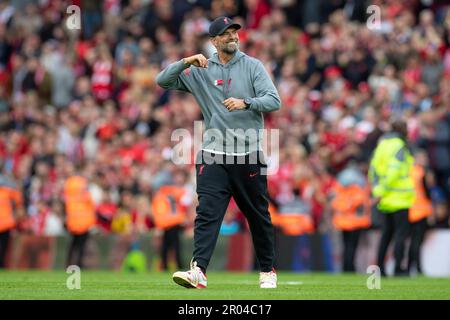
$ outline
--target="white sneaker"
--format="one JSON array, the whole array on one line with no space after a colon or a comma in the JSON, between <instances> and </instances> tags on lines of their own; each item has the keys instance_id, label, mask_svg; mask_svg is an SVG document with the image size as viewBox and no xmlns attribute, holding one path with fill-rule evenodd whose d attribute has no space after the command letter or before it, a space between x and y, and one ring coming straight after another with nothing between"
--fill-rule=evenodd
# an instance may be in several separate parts
<instances>
[{"instance_id":1,"label":"white sneaker","mask_svg":"<svg viewBox=\"0 0 450 320\"><path fill-rule=\"evenodd\" d=\"M191 261L190 270L185 272L181 271L176 272L173 274L173 278L174 282L178 284L187 288L207 288L207 278L206 276L198 266L197 268L197 262Z\"/></svg>"},{"instance_id":2,"label":"white sneaker","mask_svg":"<svg viewBox=\"0 0 450 320\"><path fill-rule=\"evenodd\" d=\"M274 269L272 271L268 272L260 272L260 277L259 281L260 285L260 288L277 288L277 275Z\"/></svg>"}]
</instances>

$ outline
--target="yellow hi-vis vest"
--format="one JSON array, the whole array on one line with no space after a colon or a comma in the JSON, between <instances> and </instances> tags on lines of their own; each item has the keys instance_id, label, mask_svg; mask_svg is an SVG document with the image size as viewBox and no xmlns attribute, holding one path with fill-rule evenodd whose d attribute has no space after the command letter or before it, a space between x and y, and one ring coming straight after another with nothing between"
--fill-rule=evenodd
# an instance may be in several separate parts
<instances>
[{"instance_id":1,"label":"yellow hi-vis vest","mask_svg":"<svg viewBox=\"0 0 450 320\"><path fill-rule=\"evenodd\" d=\"M382 138L378 144L371 159L369 171L369 179L372 185L372 193L374 197L380 197L380 201L377 208L384 213L389 213L403 209L409 209L412 205L415 199L414 183L411 175L411 171L414 160L403 140L393 133Z\"/></svg>"}]
</instances>

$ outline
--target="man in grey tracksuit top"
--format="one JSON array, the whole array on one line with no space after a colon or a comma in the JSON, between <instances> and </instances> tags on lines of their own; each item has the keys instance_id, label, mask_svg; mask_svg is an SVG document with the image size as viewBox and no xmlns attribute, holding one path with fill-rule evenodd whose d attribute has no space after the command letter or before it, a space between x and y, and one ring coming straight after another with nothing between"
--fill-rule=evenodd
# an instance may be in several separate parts
<instances>
[{"instance_id":1,"label":"man in grey tracksuit top","mask_svg":"<svg viewBox=\"0 0 450 320\"><path fill-rule=\"evenodd\" d=\"M192 93L200 106L204 119L206 129L203 139L202 150L197 156L197 192L199 200L194 232L194 248L191 271L174 273L174 282L187 287L206 288L206 270L215 247L221 224L232 195L248 220L258 261L261 269L260 284L262 288L276 288L276 275L273 268L274 258L273 229L268 210L268 197L266 176L260 173L266 168L261 146L262 132L264 125L263 113L278 110L280 106L280 98L273 83L261 62L239 51L237 30L242 27L226 17L219 17L211 23L209 34L217 52L208 60L201 54L185 58L171 64L157 76L157 84L166 89L175 89Z\"/></svg>"}]
</instances>

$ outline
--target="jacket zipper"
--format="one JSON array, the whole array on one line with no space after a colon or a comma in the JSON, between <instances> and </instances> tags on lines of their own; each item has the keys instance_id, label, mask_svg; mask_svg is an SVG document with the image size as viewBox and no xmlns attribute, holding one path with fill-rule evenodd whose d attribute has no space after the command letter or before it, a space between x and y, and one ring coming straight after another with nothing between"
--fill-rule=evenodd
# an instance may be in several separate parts
<instances>
[{"instance_id":1,"label":"jacket zipper","mask_svg":"<svg viewBox=\"0 0 450 320\"><path fill-rule=\"evenodd\" d=\"M230 70L231 66L230 65L227 69L227 71L226 84L223 85L226 85L226 89L224 95L225 95L225 99L229 98L228 97L231 81L230 77L229 79L230 74Z\"/></svg>"},{"instance_id":2,"label":"jacket zipper","mask_svg":"<svg viewBox=\"0 0 450 320\"><path fill-rule=\"evenodd\" d=\"M223 66L220 66L221 70L222 78L222 90L224 98L224 101L227 97L226 96L225 86L225 82L224 84L225 81L224 76L224 70Z\"/></svg>"}]
</instances>

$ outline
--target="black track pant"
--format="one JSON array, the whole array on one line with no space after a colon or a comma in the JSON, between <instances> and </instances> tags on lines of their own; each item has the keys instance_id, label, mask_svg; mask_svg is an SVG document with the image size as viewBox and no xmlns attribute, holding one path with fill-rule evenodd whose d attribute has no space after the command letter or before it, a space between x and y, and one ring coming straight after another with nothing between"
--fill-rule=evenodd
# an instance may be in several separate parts
<instances>
[{"instance_id":1,"label":"black track pant","mask_svg":"<svg viewBox=\"0 0 450 320\"><path fill-rule=\"evenodd\" d=\"M378 251L378 264L383 274L385 270L384 264L386 253L393 237L394 239L394 247L395 269L395 273L399 273L404 271L401 267L401 263L403 259L406 239L409 235L410 225L408 219L408 210L406 209L390 213L383 213L382 235Z\"/></svg>"},{"instance_id":2,"label":"black track pant","mask_svg":"<svg viewBox=\"0 0 450 320\"><path fill-rule=\"evenodd\" d=\"M175 226L164 231L163 236L161 248L161 252L162 266L163 270L168 270L168 256L170 249L174 250L175 257L178 269L183 269L181 258L180 238L181 226Z\"/></svg>"},{"instance_id":3,"label":"black track pant","mask_svg":"<svg viewBox=\"0 0 450 320\"><path fill-rule=\"evenodd\" d=\"M420 250L424 237L427 227L427 219L425 218L411 224L411 241L409 253L408 264L408 269L415 267L418 272L422 273L421 267L420 254Z\"/></svg>"},{"instance_id":4,"label":"black track pant","mask_svg":"<svg viewBox=\"0 0 450 320\"><path fill-rule=\"evenodd\" d=\"M343 237L344 246L343 259L343 271L348 272L354 272L355 270L354 261L357 248L361 230L356 230L352 231L342 231Z\"/></svg>"},{"instance_id":5,"label":"black track pant","mask_svg":"<svg viewBox=\"0 0 450 320\"><path fill-rule=\"evenodd\" d=\"M216 244L221 224L232 195L238 206L246 217L249 225L257 258L262 272L272 271L274 258L274 233L268 209L269 204L267 186L267 176L261 173L261 169L267 168L262 153L255 153L245 156L235 156L215 155L216 162L212 164L214 155L202 150L203 157L202 162L196 164L197 174L197 191L199 203L197 207L197 215L195 221L193 258L201 268L206 269L209 263ZM229 163L234 161L234 165Z\"/></svg>"},{"instance_id":6,"label":"black track pant","mask_svg":"<svg viewBox=\"0 0 450 320\"><path fill-rule=\"evenodd\" d=\"M74 234L72 240L69 250L68 256L67 265L76 265L80 267L81 269L83 266L83 260L85 247L87 242L89 233L87 232L86 232L81 234L77 235Z\"/></svg>"},{"instance_id":7,"label":"black track pant","mask_svg":"<svg viewBox=\"0 0 450 320\"><path fill-rule=\"evenodd\" d=\"M0 269L5 268L6 264L6 256L10 240L10 230L5 230L7 231L0 232Z\"/></svg>"}]
</instances>

